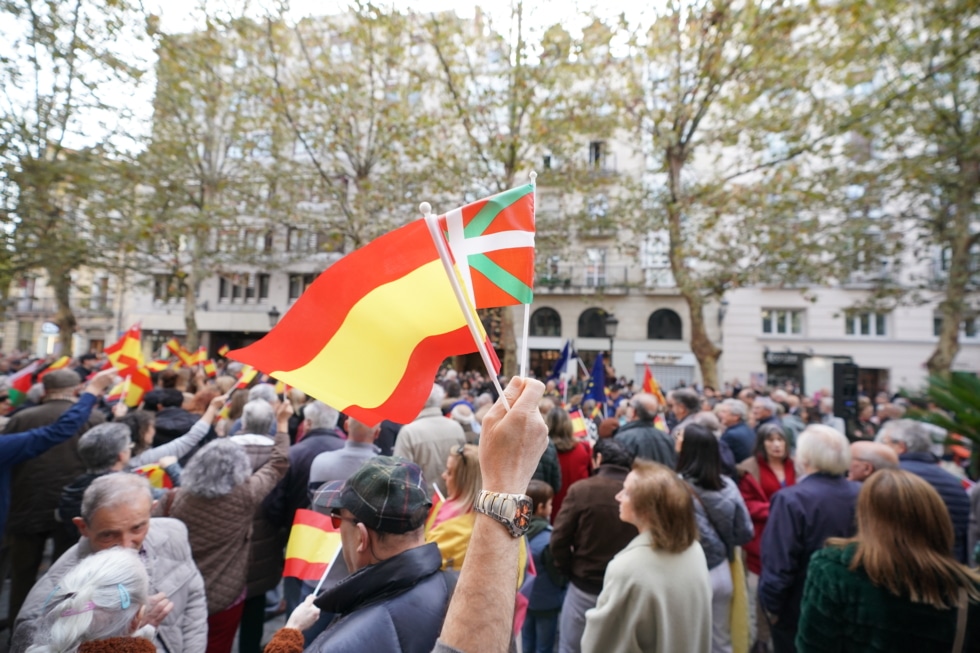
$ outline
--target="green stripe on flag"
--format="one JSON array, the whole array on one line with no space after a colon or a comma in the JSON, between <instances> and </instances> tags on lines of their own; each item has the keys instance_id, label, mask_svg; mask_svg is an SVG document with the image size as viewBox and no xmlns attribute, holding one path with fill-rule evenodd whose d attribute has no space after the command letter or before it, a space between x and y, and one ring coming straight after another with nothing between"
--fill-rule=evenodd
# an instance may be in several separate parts
<instances>
[{"instance_id":1,"label":"green stripe on flag","mask_svg":"<svg viewBox=\"0 0 980 653\"><path fill-rule=\"evenodd\" d=\"M470 267L485 275L489 280L523 304L530 304L533 299L533 290L516 277L483 254L475 254L468 257Z\"/></svg>"},{"instance_id":2,"label":"green stripe on flag","mask_svg":"<svg viewBox=\"0 0 980 653\"><path fill-rule=\"evenodd\" d=\"M491 198L474 218L464 227L464 237L471 238L482 235L500 212L534 191L534 184L528 184L504 192Z\"/></svg>"}]
</instances>

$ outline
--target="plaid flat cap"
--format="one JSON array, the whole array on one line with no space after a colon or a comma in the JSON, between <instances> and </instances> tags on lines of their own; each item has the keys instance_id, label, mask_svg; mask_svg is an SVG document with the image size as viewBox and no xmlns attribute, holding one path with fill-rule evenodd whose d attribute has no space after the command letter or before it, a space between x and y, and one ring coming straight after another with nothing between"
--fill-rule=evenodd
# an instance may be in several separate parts
<instances>
[{"instance_id":1,"label":"plaid flat cap","mask_svg":"<svg viewBox=\"0 0 980 653\"><path fill-rule=\"evenodd\" d=\"M359 522L376 531L395 534L405 533L421 527L424 523L432 502L419 465L399 458L378 456L368 461L346 481L334 481L325 484L315 493L312 504L314 510L323 514L329 514L342 508L351 512Z\"/></svg>"}]
</instances>

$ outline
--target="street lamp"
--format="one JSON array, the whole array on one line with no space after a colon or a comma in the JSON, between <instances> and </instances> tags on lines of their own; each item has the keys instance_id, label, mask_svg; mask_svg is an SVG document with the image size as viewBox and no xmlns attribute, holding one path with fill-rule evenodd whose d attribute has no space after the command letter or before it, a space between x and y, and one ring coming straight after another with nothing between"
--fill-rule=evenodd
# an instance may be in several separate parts
<instances>
[{"instance_id":1,"label":"street lamp","mask_svg":"<svg viewBox=\"0 0 980 653\"><path fill-rule=\"evenodd\" d=\"M267 314L269 320L269 324L270 328L275 327L281 315L281 314L274 305Z\"/></svg>"},{"instance_id":2,"label":"street lamp","mask_svg":"<svg viewBox=\"0 0 980 653\"><path fill-rule=\"evenodd\" d=\"M613 357L613 344L617 332L619 321L612 313L606 313L604 322L605 332L610 341L609 354L609 364L614 368L612 361Z\"/></svg>"}]
</instances>

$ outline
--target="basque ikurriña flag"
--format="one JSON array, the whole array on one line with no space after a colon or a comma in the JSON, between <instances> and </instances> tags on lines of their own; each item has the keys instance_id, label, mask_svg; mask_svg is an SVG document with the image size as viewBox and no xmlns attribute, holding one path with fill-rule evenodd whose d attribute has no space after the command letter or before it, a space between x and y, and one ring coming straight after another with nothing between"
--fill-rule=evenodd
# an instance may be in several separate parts
<instances>
[{"instance_id":1,"label":"basque ikurri\u00f1a flag","mask_svg":"<svg viewBox=\"0 0 980 653\"><path fill-rule=\"evenodd\" d=\"M531 303L533 298L533 282L535 231L534 184L527 184L454 210L439 218L439 224L465 287L476 309Z\"/></svg>"},{"instance_id":2,"label":"basque ikurri\u00f1a flag","mask_svg":"<svg viewBox=\"0 0 980 653\"><path fill-rule=\"evenodd\" d=\"M248 347L230 352L227 357L251 365L371 426L385 419L405 424L417 418L431 389L431 383L443 359L478 349L424 218L382 236L366 246L353 252L325 270L265 337ZM533 267L533 184L462 207L438 219L465 289L469 292L468 303L478 308L530 302ZM473 316L482 340L488 342L478 317ZM500 361L492 360L497 373Z\"/></svg>"}]
</instances>

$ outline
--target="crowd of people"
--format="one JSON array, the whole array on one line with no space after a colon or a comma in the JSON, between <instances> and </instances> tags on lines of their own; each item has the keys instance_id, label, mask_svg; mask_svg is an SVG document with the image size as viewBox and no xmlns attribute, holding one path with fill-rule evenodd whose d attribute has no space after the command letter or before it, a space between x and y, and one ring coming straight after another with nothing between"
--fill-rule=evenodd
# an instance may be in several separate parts
<instances>
[{"instance_id":1,"label":"crowd of people","mask_svg":"<svg viewBox=\"0 0 980 653\"><path fill-rule=\"evenodd\" d=\"M5 402L0 450L0 573L11 580L7 626L12 651L141 651L230 653L303 651L521 651L528 653L631 651L964 651L980 649L980 576L976 569L980 498L943 433L904 416L906 400L884 394L860 399L857 420L838 418L827 389L806 397L793 388L679 387L659 397L614 380L598 405L554 381L510 380L508 412L484 374L443 369L413 423L364 424L293 388L277 394L274 380L261 377L238 389L239 364L223 360L211 379L202 368L172 367L153 374L155 386L135 409L105 400L106 390L119 379L93 354L71 366L35 372L38 382L18 407ZM322 585L283 575L286 544L298 510L320 512L340 531L343 577ZM262 641L265 618L287 611L289 618L269 642ZM9 378L25 361L0 364L0 399ZM48 547L52 563L41 575Z\"/></svg>"}]
</instances>

